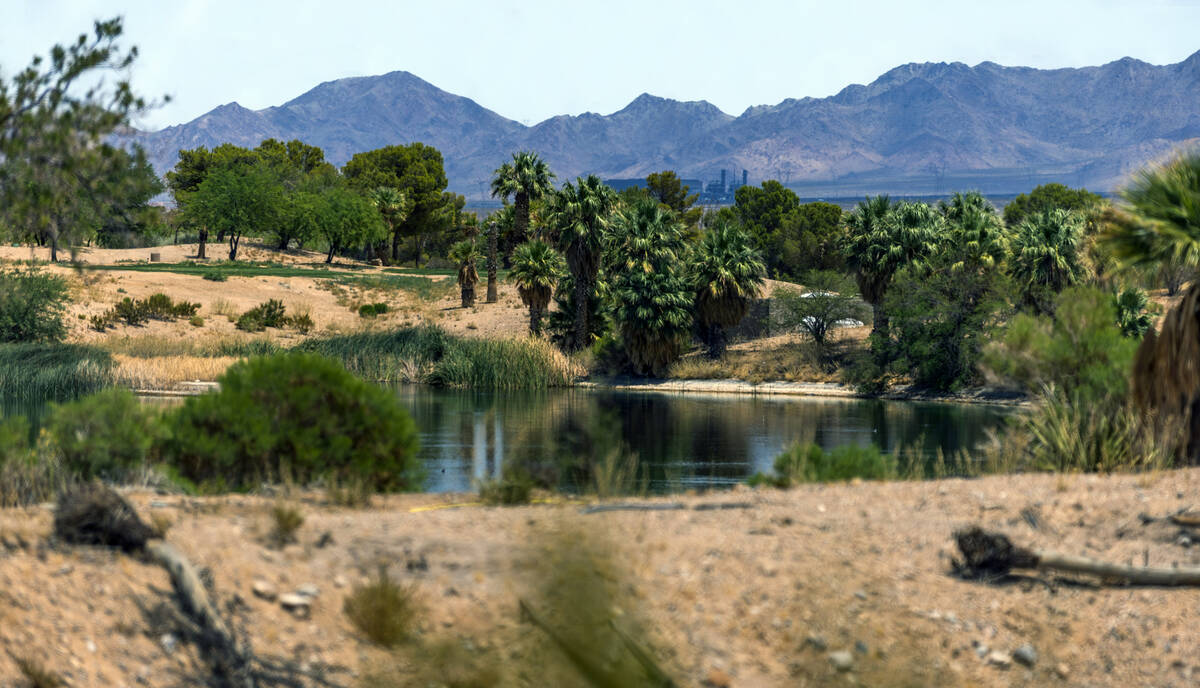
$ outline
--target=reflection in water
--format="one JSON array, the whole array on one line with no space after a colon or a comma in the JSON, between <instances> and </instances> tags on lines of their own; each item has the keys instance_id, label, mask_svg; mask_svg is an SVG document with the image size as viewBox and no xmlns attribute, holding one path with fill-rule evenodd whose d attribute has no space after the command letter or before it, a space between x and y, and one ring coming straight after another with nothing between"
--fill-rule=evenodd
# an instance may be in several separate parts
<instances>
[{"instance_id":1,"label":"reflection in water","mask_svg":"<svg viewBox=\"0 0 1200 688\"><path fill-rule=\"evenodd\" d=\"M422 457L429 468L428 491L468 491L480 479L499 477L506 463L519 465L540 481L569 489L590 483L590 467L615 454L634 454L653 491L735 483L758 471L769 471L775 456L794 441L815 442L828 449L847 444L877 444L885 451L917 460L931 460L940 450L949 460L984 441L989 430L999 429L1010 409L986 406L836 399L677 395L604 391L565 390L519 393L492 393L444 390L422 386L397 387L397 392L414 416L422 437Z\"/></svg>"},{"instance_id":2,"label":"reflection in water","mask_svg":"<svg viewBox=\"0 0 1200 688\"><path fill-rule=\"evenodd\" d=\"M500 477L506 463L519 466L540 482L571 490L592 485L592 468L616 457L636 456L639 475L653 492L737 483L757 471L769 472L775 457L794 441L815 442L827 449L848 444L877 444L886 452L929 461L941 450L949 461L985 440L989 431L1000 428L1011 409L985 406L847 399L681 395L568 389L501 393L444 390L425 386L402 386L395 390L415 419L422 440L421 456L428 468L427 491L471 491L479 480ZM44 419L46 404L0 405L0 417L19 413L31 418L34 432ZM176 405L180 399L147 399L147 403Z\"/></svg>"}]
</instances>

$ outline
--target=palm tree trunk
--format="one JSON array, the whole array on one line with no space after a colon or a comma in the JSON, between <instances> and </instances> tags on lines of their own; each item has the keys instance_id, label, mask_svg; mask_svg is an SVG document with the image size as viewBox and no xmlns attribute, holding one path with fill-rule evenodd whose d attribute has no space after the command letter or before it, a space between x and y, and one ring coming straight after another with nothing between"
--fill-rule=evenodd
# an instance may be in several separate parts
<instances>
[{"instance_id":1,"label":"palm tree trunk","mask_svg":"<svg viewBox=\"0 0 1200 688\"><path fill-rule=\"evenodd\" d=\"M498 301L497 283L497 257L498 225L494 222L490 224L488 232L488 250L487 273L488 280L486 302L489 303L494 303Z\"/></svg>"},{"instance_id":2,"label":"palm tree trunk","mask_svg":"<svg viewBox=\"0 0 1200 688\"><path fill-rule=\"evenodd\" d=\"M590 333L589 322L590 310L589 306L590 284L584 275L577 275L574 282L574 289L575 313L573 350L582 350L587 344Z\"/></svg>"},{"instance_id":3,"label":"palm tree trunk","mask_svg":"<svg viewBox=\"0 0 1200 688\"><path fill-rule=\"evenodd\" d=\"M474 307L476 297L475 292L475 286L473 283L469 285L463 283L461 290L461 303L463 308Z\"/></svg>"},{"instance_id":4,"label":"palm tree trunk","mask_svg":"<svg viewBox=\"0 0 1200 688\"><path fill-rule=\"evenodd\" d=\"M872 304L873 318L871 337L878 335L883 338L888 337L888 317L883 307L882 300Z\"/></svg>"},{"instance_id":5,"label":"palm tree trunk","mask_svg":"<svg viewBox=\"0 0 1200 688\"><path fill-rule=\"evenodd\" d=\"M395 229L392 236L391 259L393 263L398 262L399 258L399 250L400 234L398 229Z\"/></svg>"},{"instance_id":6,"label":"palm tree trunk","mask_svg":"<svg viewBox=\"0 0 1200 688\"><path fill-rule=\"evenodd\" d=\"M530 222L530 202L528 194L524 192L517 192L515 200L514 235L512 243L513 246L519 245L527 240L528 230Z\"/></svg>"},{"instance_id":7,"label":"palm tree trunk","mask_svg":"<svg viewBox=\"0 0 1200 688\"><path fill-rule=\"evenodd\" d=\"M540 334L541 321L542 317L542 309L534 305L530 305L529 309L530 317L530 331L532 335L537 336Z\"/></svg>"},{"instance_id":8,"label":"palm tree trunk","mask_svg":"<svg viewBox=\"0 0 1200 688\"><path fill-rule=\"evenodd\" d=\"M707 327L707 333L708 357L714 360L721 358L725 352L727 347L727 340L725 334L724 327L717 323L713 323Z\"/></svg>"}]
</instances>

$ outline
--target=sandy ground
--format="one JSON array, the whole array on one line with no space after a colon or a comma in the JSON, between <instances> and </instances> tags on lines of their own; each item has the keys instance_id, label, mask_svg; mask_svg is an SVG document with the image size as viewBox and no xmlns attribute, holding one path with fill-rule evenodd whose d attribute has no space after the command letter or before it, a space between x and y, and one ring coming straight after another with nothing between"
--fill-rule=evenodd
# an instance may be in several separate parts
<instances>
[{"instance_id":1,"label":"sandy ground","mask_svg":"<svg viewBox=\"0 0 1200 688\"><path fill-rule=\"evenodd\" d=\"M441 297L429 302L403 290L360 289L332 284L330 280L316 278L230 277L224 282L207 281L200 277L173 273L112 270L81 272L64 263L49 269L70 279L74 292L67 316L71 341L94 343L138 337L213 339L244 335L233 326L236 315L270 299L282 300L290 313L309 312L317 327L309 335L326 335L368 329L385 329L430 322L440 324L452 333L480 337L519 336L528 331L528 314L512 284L503 282L499 286L500 302L485 305L486 275L477 287L478 301L474 308L462 309L458 287L447 287ZM174 299L200 303L204 325L196 329L185 320L149 323L135 327L119 325L102 334L89 327L88 319L109 309L124 297L143 298L160 291ZM151 252L161 253L161 262L181 262L195 259L196 244L137 249L82 249L76 259L86 265L115 265L125 261L147 261ZM309 251L282 252L254 243L244 243L238 260L278 262L297 267L324 267L324 255ZM0 246L0 260L49 259L48 249ZM367 320L358 316L357 308L361 303L388 302L390 313ZM334 270L353 264L355 275L385 274L378 268L340 259L330 266ZM304 338L293 331L270 329L261 334L286 344ZM226 254L221 245L209 245L209 257L224 258ZM453 280L446 276L432 276L440 282Z\"/></svg>"},{"instance_id":2,"label":"sandy ground","mask_svg":"<svg viewBox=\"0 0 1200 688\"><path fill-rule=\"evenodd\" d=\"M1200 468L1140 476L1004 476L974 480L810 486L787 491L749 490L649 500L683 503L684 510L581 514L579 505L419 509L471 498L440 495L394 496L366 511L324 507L314 498L301 506L306 515L298 544L276 551L263 544L270 499L249 497L200 499L134 494L141 511L174 521L167 538L210 572L220 599L245 605L248 631L259 653L343 665L356 674L398 662L360 639L340 611L347 591L380 564L419 591L421 637L444 638L519 666L540 634L518 617L517 598L527 595L557 530L608 543L623 593L614 613L640 618L659 662L684 686L1182 686L1195 685L1200 668L1200 629L1194 622L1200 590L1099 587L1092 582L1039 576L984 584L951 576L952 530L973 523L1004 531L1021 544L1128 563L1186 567L1200 562L1200 549L1186 546L1178 527L1156 520L1194 505L1200 494ZM169 586L165 573L133 558L99 549L66 547L49 542L50 507L0 511L0 647L0 685L16 685L10 652L39 659L77 686L171 685L172 672L194 670L194 651L151 625L138 606L160 602ZM310 583L320 589L309 619L301 620L251 592L255 580L267 581L284 593ZM829 653L845 650L852 656L852 671L841 674L830 665ZM1030 667L1011 660L1013 651L1027 643L1037 652ZM506 685L548 685L527 667ZM746 506L727 510L696 509L714 503Z\"/></svg>"}]
</instances>

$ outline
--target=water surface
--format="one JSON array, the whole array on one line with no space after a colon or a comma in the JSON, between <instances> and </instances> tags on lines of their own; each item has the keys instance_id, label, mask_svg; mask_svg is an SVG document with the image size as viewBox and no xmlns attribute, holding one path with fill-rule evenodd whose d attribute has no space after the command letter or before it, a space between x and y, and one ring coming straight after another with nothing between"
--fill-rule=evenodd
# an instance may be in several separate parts
<instances>
[{"instance_id":1,"label":"water surface","mask_svg":"<svg viewBox=\"0 0 1200 688\"><path fill-rule=\"evenodd\" d=\"M405 386L395 390L418 424L422 442L420 454L429 471L427 491L470 491L475 481L499 476L505 464L517 462L545 481L567 489L583 487L591 478L588 466L615 456L635 456L640 470L647 474L652 492L739 483L757 471L769 472L776 456L794 442L815 442L828 450L845 444L876 445L886 452L921 461L933 461L940 451L952 463L987 439L989 431L1000 431L1011 408L997 406L805 397L760 397L571 389L515 393L493 393L447 390L423 386Z\"/></svg>"}]
</instances>

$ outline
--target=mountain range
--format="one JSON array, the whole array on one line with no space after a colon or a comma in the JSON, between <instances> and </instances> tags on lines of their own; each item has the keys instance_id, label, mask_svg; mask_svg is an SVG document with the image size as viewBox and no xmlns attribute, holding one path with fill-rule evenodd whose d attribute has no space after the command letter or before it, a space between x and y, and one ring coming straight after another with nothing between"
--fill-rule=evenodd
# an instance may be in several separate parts
<instances>
[{"instance_id":1,"label":"mountain range","mask_svg":"<svg viewBox=\"0 0 1200 688\"><path fill-rule=\"evenodd\" d=\"M868 85L850 85L831 97L788 99L775 105L751 106L735 118L706 101L684 102L643 94L614 114L560 115L528 127L403 71L325 82L285 104L254 111L235 103L225 104L191 121L154 132L137 132L131 138L145 147L159 173L173 167L180 149L231 143L252 147L265 138L298 139L324 148L328 160L340 165L357 152L418 140L442 150L451 189L475 198L485 194L492 171L516 150L536 150L563 181L590 172L606 178L643 177L654 170L675 169L684 178L714 179L726 168L738 179L744 168L752 182L775 177L807 196L872 193L937 193L954 188L976 188L995 194L1018 192L1048 180L1105 191L1119 187L1130 172L1181 147L1200 143L1200 55L1199 51L1180 63L1158 66L1127 57L1101 66L1048 70L984 63L912 63L893 68Z\"/></svg>"}]
</instances>

